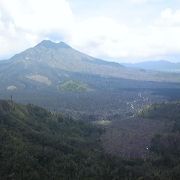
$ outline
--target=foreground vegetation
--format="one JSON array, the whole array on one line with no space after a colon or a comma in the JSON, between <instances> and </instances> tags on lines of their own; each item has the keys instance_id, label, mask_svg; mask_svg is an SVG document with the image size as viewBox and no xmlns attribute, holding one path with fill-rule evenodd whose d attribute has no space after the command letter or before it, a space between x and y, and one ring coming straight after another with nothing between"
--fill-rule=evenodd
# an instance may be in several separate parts
<instances>
[{"instance_id":1,"label":"foreground vegetation","mask_svg":"<svg viewBox=\"0 0 180 180\"><path fill-rule=\"evenodd\" d=\"M177 106L177 110L171 120L165 113L163 119L171 121L173 118L173 125L171 130L169 127L165 133L154 136L152 140L148 158L144 159L132 159L116 157L112 157L111 155L105 154L102 148L100 140L103 130L91 124L75 120L69 117L47 111L39 107L32 105L22 105L16 104L11 101L0 101L0 176L2 180L10 179L15 180L37 180L41 179L46 180L72 180L115 180L138 179L151 180L158 179L162 180L171 179L179 179L180 175L180 161L179 154L180 146L179 123L179 105L175 104L169 105L167 115ZM158 118L158 110L161 116L162 105L165 109L167 104L156 106L156 115L154 121ZM153 108L149 109L145 109L147 120L154 112Z\"/></svg>"}]
</instances>

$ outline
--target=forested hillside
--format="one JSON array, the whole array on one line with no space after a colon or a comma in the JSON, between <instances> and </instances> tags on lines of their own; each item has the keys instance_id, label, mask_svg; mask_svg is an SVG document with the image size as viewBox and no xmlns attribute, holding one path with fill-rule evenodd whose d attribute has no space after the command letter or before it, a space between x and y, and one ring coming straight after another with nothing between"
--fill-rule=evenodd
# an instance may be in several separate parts
<instances>
[{"instance_id":1,"label":"forested hillside","mask_svg":"<svg viewBox=\"0 0 180 180\"><path fill-rule=\"evenodd\" d=\"M164 132L162 133L158 133L152 138L150 150L155 156L153 156L153 160L152 161L155 166L159 167L159 171L160 175L162 173L164 177L164 179L179 179L180 177L180 103L178 102L172 102L174 103L170 103L156 104L147 108L146 108L140 113L142 117L143 117L147 119L151 119L158 122L158 121L162 121L166 123L166 128Z\"/></svg>"},{"instance_id":2,"label":"forested hillside","mask_svg":"<svg viewBox=\"0 0 180 180\"><path fill-rule=\"evenodd\" d=\"M42 108L31 105L26 106L15 104L10 101L0 101L0 168L0 175L1 179L33 179L31 180L40 179L76 179L95 176L99 173L97 168L101 162L97 161L99 157L100 148L98 144L98 138L101 131L93 126L77 121L75 121L70 118L48 112Z\"/></svg>"},{"instance_id":3,"label":"forested hillside","mask_svg":"<svg viewBox=\"0 0 180 180\"><path fill-rule=\"evenodd\" d=\"M102 140L103 146L106 152L113 155L136 162L140 159L144 159L143 163L139 170L143 175L148 174L145 179L168 179L166 180L173 179L179 179L180 175L180 157L180 102L173 102L169 103L154 104L146 106L133 117L125 119L119 121L117 120L110 125L102 136ZM146 168L145 174L141 172L142 168Z\"/></svg>"},{"instance_id":4,"label":"forested hillside","mask_svg":"<svg viewBox=\"0 0 180 180\"><path fill-rule=\"evenodd\" d=\"M151 180L158 179L163 180L176 179L180 178L179 169L180 160L179 155L180 146L179 125L179 103L155 105L150 108L143 111L147 112L140 115L148 121L151 116L153 122L160 118L161 114L164 109L169 110L166 115L165 112L163 118L166 122L170 122L171 126L168 125L164 132L157 134L152 138L146 158L129 158L125 156L113 156L105 152L102 145L101 136L105 133L105 129L100 128L86 122L76 120L64 115L46 111L45 109L32 105L25 105L16 104L12 101L6 101L0 100L0 176L2 180L41 180L39 179L48 180L72 180L122 180L126 179L130 180L139 179L145 180L149 179ZM169 120L168 114L172 112L174 113L176 108L176 113ZM153 117L154 111L156 111L156 118Z\"/></svg>"},{"instance_id":5,"label":"forested hillside","mask_svg":"<svg viewBox=\"0 0 180 180\"><path fill-rule=\"evenodd\" d=\"M0 176L2 180L10 179L15 180L57 180L61 179L63 180L67 179L80 180L108 179L119 178L129 176L129 170L124 168L121 164L121 162L114 161L113 158L107 157L103 153L99 139L102 130L84 122L76 121L69 117L66 117L49 112L39 107L30 104L26 106L16 104L11 101L0 101ZM115 170L114 165L116 165Z\"/></svg>"}]
</instances>

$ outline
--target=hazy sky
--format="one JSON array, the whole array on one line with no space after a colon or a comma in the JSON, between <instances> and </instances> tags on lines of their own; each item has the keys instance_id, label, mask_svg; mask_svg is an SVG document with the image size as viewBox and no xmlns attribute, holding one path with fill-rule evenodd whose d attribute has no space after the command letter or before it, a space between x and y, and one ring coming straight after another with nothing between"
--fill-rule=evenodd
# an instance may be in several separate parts
<instances>
[{"instance_id":1,"label":"hazy sky","mask_svg":"<svg viewBox=\"0 0 180 180\"><path fill-rule=\"evenodd\" d=\"M165 59L178 61L180 49L180 0L0 0L0 59L7 58L14 54L34 45L44 39L49 39L55 41L65 41L73 47L96 57L123 62L131 61L129 62L141 61L147 59Z\"/></svg>"}]
</instances>

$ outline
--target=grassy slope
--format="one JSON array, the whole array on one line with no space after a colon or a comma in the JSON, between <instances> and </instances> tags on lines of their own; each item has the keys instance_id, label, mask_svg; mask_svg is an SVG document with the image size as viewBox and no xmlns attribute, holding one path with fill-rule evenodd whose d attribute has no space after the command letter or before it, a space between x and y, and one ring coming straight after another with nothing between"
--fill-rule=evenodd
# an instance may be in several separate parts
<instances>
[{"instance_id":1,"label":"grassy slope","mask_svg":"<svg viewBox=\"0 0 180 180\"><path fill-rule=\"evenodd\" d=\"M86 92L90 90L90 89L87 84L83 83L79 81L69 80L68 80L64 82L59 85L59 90L65 92Z\"/></svg>"}]
</instances>

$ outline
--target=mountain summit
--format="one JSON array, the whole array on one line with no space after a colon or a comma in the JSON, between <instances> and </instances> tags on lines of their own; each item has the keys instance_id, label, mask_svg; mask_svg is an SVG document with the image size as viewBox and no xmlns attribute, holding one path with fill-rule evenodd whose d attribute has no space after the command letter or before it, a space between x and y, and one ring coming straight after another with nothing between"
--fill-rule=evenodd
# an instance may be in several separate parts
<instances>
[{"instance_id":1,"label":"mountain summit","mask_svg":"<svg viewBox=\"0 0 180 180\"><path fill-rule=\"evenodd\" d=\"M95 58L80 52L74 49L67 44L63 42L55 43L49 40L44 40L38 44L34 47L30 48L19 54L18 54L11 58L11 61L16 64L18 63L26 67L26 69L30 68L32 70L35 68L40 70L38 71L42 71L42 67L47 66L45 67L52 68L53 68L70 72L87 73L91 74L108 75L113 76L114 72L118 76L120 68L121 69L125 69L121 65L117 63L109 62Z\"/></svg>"},{"instance_id":2,"label":"mountain summit","mask_svg":"<svg viewBox=\"0 0 180 180\"><path fill-rule=\"evenodd\" d=\"M98 76L105 77L118 78L148 81L157 81L176 82L180 81L177 75L170 74L136 69L130 68L125 67L117 63L104 61L105 60L98 59L80 52L74 49L67 44L63 42L55 43L48 40L44 40L38 44L34 47L28 49L14 56L5 63L1 63L0 70L1 85L0 90L4 90L13 91L18 89L38 88L46 86L47 87L52 87L56 89L59 85L59 82L61 82L68 77L71 81L78 73L82 77L88 76L91 77L95 75ZM70 83L70 86L79 85L79 83L72 81L74 83ZM81 86L88 87L84 84L80 83Z\"/></svg>"},{"instance_id":3,"label":"mountain summit","mask_svg":"<svg viewBox=\"0 0 180 180\"><path fill-rule=\"evenodd\" d=\"M71 48L69 45L64 42L62 42L56 43L49 40L44 40L40 42L36 47L40 47L51 48Z\"/></svg>"},{"instance_id":4,"label":"mountain summit","mask_svg":"<svg viewBox=\"0 0 180 180\"><path fill-rule=\"evenodd\" d=\"M117 63L109 62L89 56L74 49L65 43L64 42L56 43L46 40L33 47L28 49L14 56L5 63L0 63L0 78L1 82L0 91L0 97L4 99L13 96L18 102L25 103L32 103L53 109L55 108L59 110L71 109L73 106L77 110L87 110L90 106L93 111L99 111L103 105L102 109L106 110L107 107L112 108L112 103L110 102L119 103L117 107L121 107L121 101L118 100L122 97L116 94L122 89L126 89L131 87L133 90L140 87L146 88L149 87L169 87L169 84L159 83L163 81L168 82L180 82L180 78L177 74L173 74L149 71L130 68L125 67ZM158 81L158 83L155 82L147 82L150 81ZM171 83L171 87L176 85ZM113 97L114 99L108 100Z\"/></svg>"}]
</instances>

